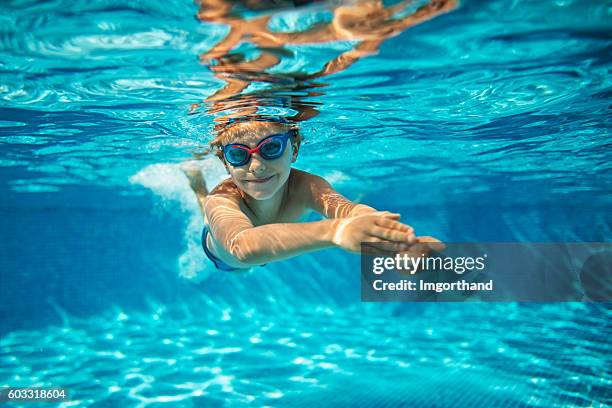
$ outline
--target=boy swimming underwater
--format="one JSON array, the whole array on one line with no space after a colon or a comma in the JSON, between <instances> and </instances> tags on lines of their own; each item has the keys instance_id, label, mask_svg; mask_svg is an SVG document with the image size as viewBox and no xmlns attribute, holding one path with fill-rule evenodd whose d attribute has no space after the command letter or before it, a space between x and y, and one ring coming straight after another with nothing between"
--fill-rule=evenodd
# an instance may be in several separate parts
<instances>
[{"instance_id":1,"label":"boy swimming underwater","mask_svg":"<svg viewBox=\"0 0 612 408\"><path fill-rule=\"evenodd\" d=\"M413 229L399 221L400 215L352 202L337 192L321 177L291 167L296 160L301 140L297 125L282 120L260 119L233 122L220 131L211 144L231 176L208 193L199 169L183 169L197 197L204 217L205 226L202 235L202 243L205 253L217 268L224 271L243 271L257 265L288 258L311 251L332 247L339 247L352 252L359 252L361 242L369 242L371 246L383 245L385 251L406 252L420 255L436 249L439 241L431 237L415 237ZM295 222L310 209L320 213L326 220L311 222Z\"/></svg>"}]
</instances>

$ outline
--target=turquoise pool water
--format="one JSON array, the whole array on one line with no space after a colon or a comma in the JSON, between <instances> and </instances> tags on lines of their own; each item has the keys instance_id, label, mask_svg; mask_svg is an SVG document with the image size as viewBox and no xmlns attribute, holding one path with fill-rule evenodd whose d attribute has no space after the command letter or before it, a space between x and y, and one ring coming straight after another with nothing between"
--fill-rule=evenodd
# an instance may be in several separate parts
<instances>
[{"instance_id":1,"label":"turquoise pool water","mask_svg":"<svg viewBox=\"0 0 612 408\"><path fill-rule=\"evenodd\" d=\"M312 406L610 406L610 309L609 304L364 304L359 301L359 258L334 249L272 264L243 277L207 272L198 240L202 221L192 194L177 165L204 151L213 134L214 119L257 103L260 113L288 116L310 109L319 113L300 123L305 138L296 167L324 176L346 197L396 212L419 233L447 241L608 242L611 236L610 61L610 4L598 1L466 1L448 11L385 39L378 49L335 73L313 77L329 61L356 47L356 41L342 40L261 49L247 40L233 48L226 59L205 61L201 57L228 33L227 25L197 19L199 6L190 1L3 2L0 17L0 205L4 214L0 219L0 386L65 386L74 400L62 406ZM333 6L320 2L294 9L275 10L268 26L272 33L299 32L331 19ZM217 104L204 102L236 77L249 87ZM206 156L199 162L211 187L225 176L216 158ZM280 62L267 69L238 69L234 64L263 56L277 56ZM267 12L242 12L249 21Z\"/></svg>"}]
</instances>

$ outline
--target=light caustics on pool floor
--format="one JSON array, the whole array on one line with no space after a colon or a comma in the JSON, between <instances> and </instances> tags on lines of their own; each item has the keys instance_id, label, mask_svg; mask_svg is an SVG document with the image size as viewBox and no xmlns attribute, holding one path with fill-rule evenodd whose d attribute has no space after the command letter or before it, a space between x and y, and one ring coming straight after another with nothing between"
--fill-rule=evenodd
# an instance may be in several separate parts
<instances>
[{"instance_id":1,"label":"light caustics on pool floor","mask_svg":"<svg viewBox=\"0 0 612 408\"><path fill-rule=\"evenodd\" d=\"M43 331L14 332L3 338L0 359L0 385L25 386L60 386L68 388L73 400L63 406L156 406L160 402L173 406L215 406L240 404L307 406L323 401L331 405L374 406L384 400L387 406L603 406L609 402L610 376L610 310L600 305L570 303L562 305L536 305L499 304L492 308L486 304L434 305L426 308L407 305L391 314L363 306L336 310L325 307L305 307L291 315L268 314L261 310L236 311L228 309L215 313L188 314L161 305L147 314L129 314L119 311L97 318L67 321L65 327L53 327Z\"/></svg>"}]
</instances>

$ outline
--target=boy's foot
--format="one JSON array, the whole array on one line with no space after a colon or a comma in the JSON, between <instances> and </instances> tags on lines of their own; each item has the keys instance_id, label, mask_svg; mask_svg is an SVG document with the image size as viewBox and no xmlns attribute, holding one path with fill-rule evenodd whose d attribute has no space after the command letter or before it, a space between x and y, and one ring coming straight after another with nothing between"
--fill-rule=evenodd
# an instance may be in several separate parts
<instances>
[{"instance_id":1,"label":"boy's foot","mask_svg":"<svg viewBox=\"0 0 612 408\"><path fill-rule=\"evenodd\" d=\"M195 160L184 162L178 166L187 178L193 191L199 194L208 194L205 181L200 168Z\"/></svg>"}]
</instances>

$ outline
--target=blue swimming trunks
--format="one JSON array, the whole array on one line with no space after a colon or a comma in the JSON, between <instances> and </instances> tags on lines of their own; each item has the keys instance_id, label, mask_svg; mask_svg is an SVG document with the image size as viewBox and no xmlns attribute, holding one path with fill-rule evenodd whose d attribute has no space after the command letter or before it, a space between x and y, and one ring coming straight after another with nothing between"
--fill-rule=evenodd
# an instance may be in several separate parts
<instances>
[{"instance_id":1,"label":"blue swimming trunks","mask_svg":"<svg viewBox=\"0 0 612 408\"><path fill-rule=\"evenodd\" d=\"M202 234L202 246L205 253L208 257L213 263L217 269L224 271L236 271L240 268L235 268L228 265L220 259L213 254L207 247L207 239L208 230L206 226L204 226Z\"/></svg>"},{"instance_id":2,"label":"blue swimming trunks","mask_svg":"<svg viewBox=\"0 0 612 408\"><path fill-rule=\"evenodd\" d=\"M202 234L202 246L204 251L207 256L213 263L217 269L224 271L235 271L242 270L239 268L235 268L228 265L216 256L209 250L207 246L207 242L206 237L207 239L208 230L206 226L204 226ZM266 266L264 264L259 266Z\"/></svg>"}]
</instances>

